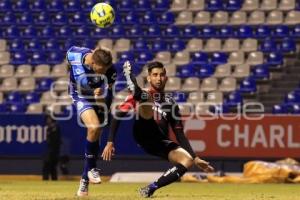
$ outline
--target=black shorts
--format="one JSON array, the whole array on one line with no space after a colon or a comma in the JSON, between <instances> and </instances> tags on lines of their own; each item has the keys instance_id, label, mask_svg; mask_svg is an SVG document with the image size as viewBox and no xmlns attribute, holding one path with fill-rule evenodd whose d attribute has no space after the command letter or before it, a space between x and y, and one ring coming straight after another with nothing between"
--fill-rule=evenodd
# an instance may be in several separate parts
<instances>
[{"instance_id":1,"label":"black shorts","mask_svg":"<svg viewBox=\"0 0 300 200\"><path fill-rule=\"evenodd\" d=\"M152 119L148 120L140 119L134 122L133 134L136 141L141 148L147 153L168 160L168 156L169 152L173 150L178 148L179 146L178 144L170 140L168 136L163 133L162 132L159 128L155 121Z\"/></svg>"}]
</instances>

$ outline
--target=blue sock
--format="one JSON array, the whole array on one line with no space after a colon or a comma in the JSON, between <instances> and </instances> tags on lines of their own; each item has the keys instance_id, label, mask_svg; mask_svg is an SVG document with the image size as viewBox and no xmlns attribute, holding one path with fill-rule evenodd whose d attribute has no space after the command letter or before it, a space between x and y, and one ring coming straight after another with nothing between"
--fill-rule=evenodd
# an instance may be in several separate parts
<instances>
[{"instance_id":1,"label":"blue sock","mask_svg":"<svg viewBox=\"0 0 300 200\"><path fill-rule=\"evenodd\" d=\"M99 151L99 142L98 140L94 142L90 142L87 140L86 139L85 151L84 168L84 170L82 176L83 179L88 180L88 176L87 175L89 170L96 167L96 164Z\"/></svg>"}]
</instances>

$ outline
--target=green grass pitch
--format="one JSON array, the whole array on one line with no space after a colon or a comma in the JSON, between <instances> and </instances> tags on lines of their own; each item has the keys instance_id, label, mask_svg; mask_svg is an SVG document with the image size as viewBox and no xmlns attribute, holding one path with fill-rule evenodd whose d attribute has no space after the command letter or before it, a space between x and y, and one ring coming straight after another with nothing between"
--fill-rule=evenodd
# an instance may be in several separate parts
<instances>
[{"instance_id":1,"label":"green grass pitch","mask_svg":"<svg viewBox=\"0 0 300 200\"><path fill-rule=\"evenodd\" d=\"M78 182L72 181L59 181L55 182L47 181L28 181L0 180L0 200L38 200L55 199L59 200L76 199L103 200L129 200L144 199L138 196L137 189L140 187L145 185L145 183L110 183L106 182L99 185L90 185L89 197L80 198L74 197L78 186ZM167 200L300 200L300 184L221 184L199 183L176 183L169 186L162 188L155 193L152 199Z\"/></svg>"}]
</instances>

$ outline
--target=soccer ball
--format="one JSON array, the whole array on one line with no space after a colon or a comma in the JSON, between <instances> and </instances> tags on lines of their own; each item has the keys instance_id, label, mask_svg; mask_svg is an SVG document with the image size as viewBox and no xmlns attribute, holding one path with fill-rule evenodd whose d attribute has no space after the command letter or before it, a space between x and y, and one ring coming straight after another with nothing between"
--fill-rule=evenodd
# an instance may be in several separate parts
<instances>
[{"instance_id":1,"label":"soccer ball","mask_svg":"<svg viewBox=\"0 0 300 200\"><path fill-rule=\"evenodd\" d=\"M95 4L90 13L90 18L93 23L97 26L101 28L109 27L109 26L113 24L115 17L114 9L109 4L105 3L99 3Z\"/></svg>"}]
</instances>

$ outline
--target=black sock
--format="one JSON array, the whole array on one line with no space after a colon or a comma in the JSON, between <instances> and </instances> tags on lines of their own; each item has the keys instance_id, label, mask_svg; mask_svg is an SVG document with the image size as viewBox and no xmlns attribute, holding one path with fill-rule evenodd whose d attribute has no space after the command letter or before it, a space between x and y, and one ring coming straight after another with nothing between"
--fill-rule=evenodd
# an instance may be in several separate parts
<instances>
[{"instance_id":1,"label":"black sock","mask_svg":"<svg viewBox=\"0 0 300 200\"><path fill-rule=\"evenodd\" d=\"M177 165L168 170L155 182L153 183L157 186L156 190L157 189L161 187L165 186L174 182L178 180L187 170L188 169L184 166L180 164L177 164Z\"/></svg>"}]
</instances>

